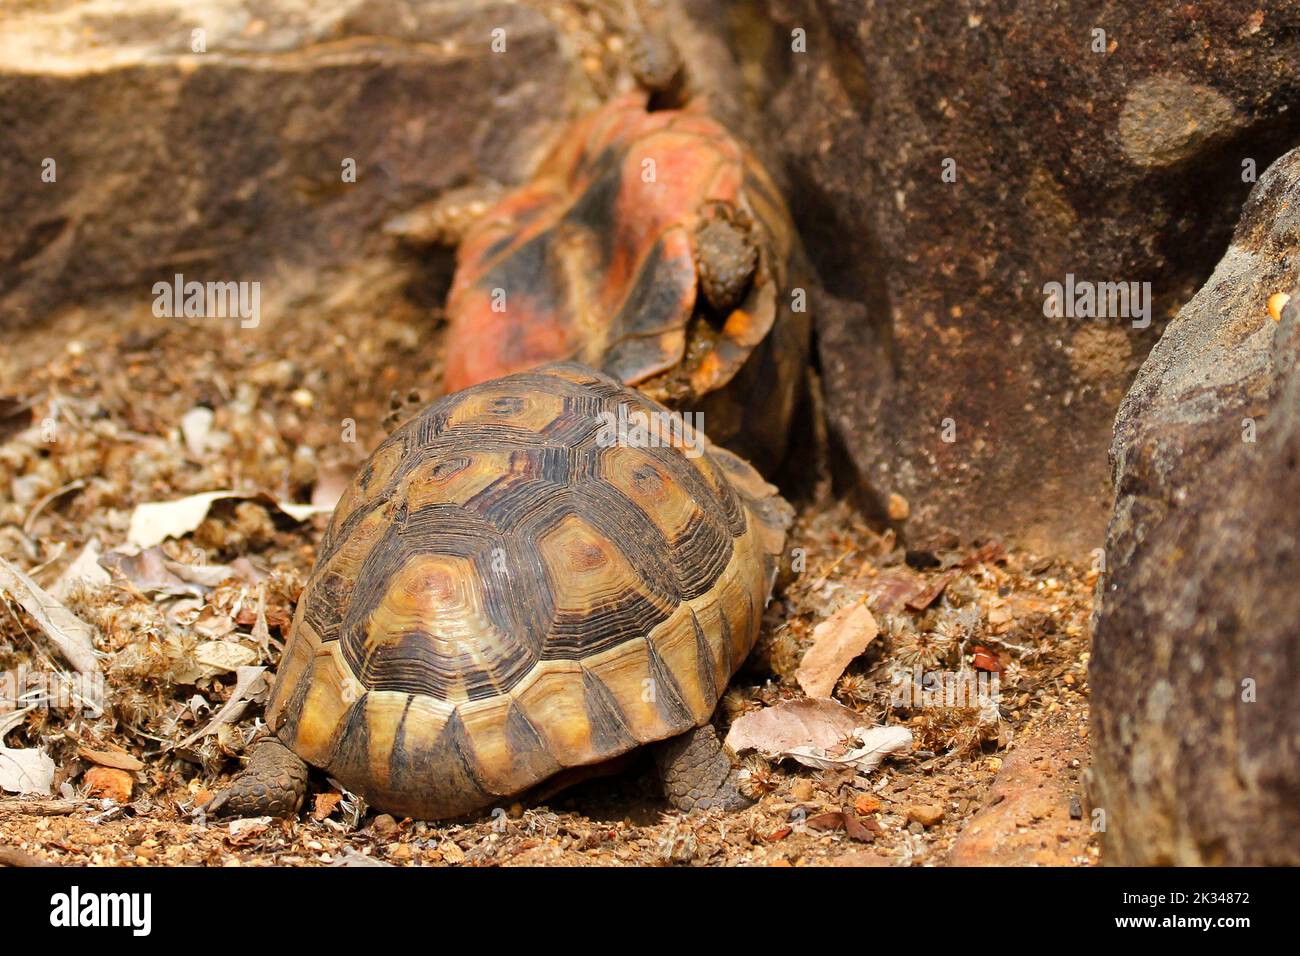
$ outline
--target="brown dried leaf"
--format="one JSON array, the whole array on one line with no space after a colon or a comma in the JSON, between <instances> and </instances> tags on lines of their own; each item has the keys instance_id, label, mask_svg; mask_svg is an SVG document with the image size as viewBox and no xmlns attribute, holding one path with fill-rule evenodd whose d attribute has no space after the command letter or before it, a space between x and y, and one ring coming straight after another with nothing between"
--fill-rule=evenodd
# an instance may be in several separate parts
<instances>
[{"instance_id":1,"label":"brown dried leaf","mask_svg":"<svg viewBox=\"0 0 1300 956\"><path fill-rule=\"evenodd\" d=\"M97 765L132 772L143 770L144 763L134 756L124 751L116 750L98 750L83 746L79 746L78 752L81 757Z\"/></svg>"},{"instance_id":2,"label":"brown dried leaf","mask_svg":"<svg viewBox=\"0 0 1300 956\"><path fill-rule=\"evenodd\" d=\"M228 825L228 840L233 845L240 845L267 831L272 819L268 816L236 819Z\"/></svg>"},{"instance_id":3,"label":"brown dried leaf","mask_svg":"<svg viewBox=\"0 0 1300 956\"><path fill-rule=\"evenodd\" d=\"M810 698L828 698L849 663L863 653L878 633L878 627L872 613L860 602L842 608L817 625L813 632L813 644L804 656L795 676L800 686Z\"/></svg>"},{"instance_id":4,"label":"brown dried leaf","mask_svg":"<svg viewBox=\"0 0 1300 956\"><path fill-rule=\"evenodd\" d=\"M879 614L896 614L910 600L924 588L924 583L920 578L909 572L885 572L876 577L867 587L867 600Z\"/></svg>"},{"instance_id":5,"label":"brown dried leaf","mask_svg":"<svg viewBox=\"0 0 1300 956\"><path fill-rule=\"evenodd\" d=\"M827 811L808 818L805 823L809 828L818 831L830 831L843 829L845 824L843 812L837 811Z\"/></svg>"},{"instance_id":6,"label":"brown dried leaf","mask_svg":"<svg viewBox=\"0 0 1300 956\"><path fill-rule=\"evenodd\" d=\"M342 801L342 794L330 791L315 794L314 805L311 816L315 821L322 821L332 815Z\"/></svg>"},{"instance_id":7,"label":"brown dried leaf","mask_svg":"<svg viewBox=\"0 0 1300 956\"><path fill-rule=\"evenodd\" d=\"M237 642L219 640L203 642L196 646L193 655L202 672L202 676L208 677L236 671L241 667L256 665L259 659L257 652Z\"/></svg>"},{"instance_id":8,"label":"brown dried leaf","mask_svg":"<svg viewBox=\"0 0 1300 956\"><path fill-rule=\"evenodd\" d=\"M951 581L957 577L959 572L953 570L949 570L931 580L923 590L906 601L906 607L916 611L922 611L926 609L936 600Z\"/></svg>"},{"instance_id":9,"label":"brown dried leaf","mask_svg":"<svg viewBox=\"0 0 1300 956\"><path fill-rule=\"evenodd\" d=\"M842 815L846 834L853 840L861 842L873 842L881 827L873 819L865 822L858 818L855 814L845 810Z\"/></svg>"},{"instance_id":10,"label":"brown dried leaf","mask_svg":"<svg viewBox=\"0 0 1300 956\"><path fill-rule=\"evenodd\" d=\"M736 753L753 750L774 755L801 746L813 746L829 749L850 735L862 723L862 718L849 708L830 700L785 700L771 707L745 714L732 723L725 744Z\"/></svg>"}]
</instances>

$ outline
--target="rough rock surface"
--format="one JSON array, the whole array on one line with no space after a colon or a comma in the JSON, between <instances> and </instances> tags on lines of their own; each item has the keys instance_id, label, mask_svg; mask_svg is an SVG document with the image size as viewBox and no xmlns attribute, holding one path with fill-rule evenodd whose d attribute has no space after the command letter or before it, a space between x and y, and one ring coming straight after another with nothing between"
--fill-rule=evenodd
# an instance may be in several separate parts
<instances>
[{"instance_id":1,"label":"rough rock surface","mask_svg":"<svg viewBox=\"0 0 1300 956\"><path fill-rule=\"evenodd\" d=\"M122 290L150 304L152 283L178 272L198 281L260 280L274 284L277 272L302 272L318 285L386 248L380 225L386 218L450 187L484 176L505 182L521 179L573 104L574 65L556 24L531 5L459 1L426 4L407 0L357 0L321 5L302 0L150 0L124 5L108 0L68 0L19 6L0 15L0 282L0 329L43 319L63 307ZM505 51L492 51L495 29L504 31ZM355 183L344 180L346 160L355 161ZM51 159L55 181L42 179Z\"/></svg>"},{"instance_id":2,"label":"rough rock surface","mask_svg":"<svg viewBox=\"0 0 1300 956\"><path fill-rule=\"evenodd\" d=\"M1080 771L1075 768L1087 762L1087 748L1074 729L1061 723L1037 728L1034 733L1018 738L991 788L987 802L967 823L949 851L948 863L957 866L984 866L1071 865L1086 857L1090 823L1081 814L1072 814L1072 801L1078 801L1076 779Z\"/></svg>"},{"instance_id":3,"label":"rough rock surface","mask_svg":"<svg viewBox=\"0 0 1300 956\"><path fill-rule=\"evenodd\" d=\"M1104 856L1111 862L1131 864L1300 864L1300 652L1300 289L1296 289L1300 249L1300 151L1291 151L1262 175L1247 204L1228 251L1209 280L1173 320L1139 372L1116 420L1112 457L1117 491L1099 596L1091 669L1094 759L1090 802L1105 813ZM1293 298L1276 323L1265 310L1268 298L1289 291Z\"/></svg>"},{"instance_id":4,"label":"rough rock surface","mask_svg":"<svg viewBox=\"0 0 1300 956\"><path fill-rule=\"evenodd\" d=\"M1116 407L1161 327L1210 273L1251 185L1242 178L1247 158L1260 170L1300 139L1300 3L1295 0L1072 4L1051 0L991 5L983 0L771 0L766 4L686 4L702 28L725 38L754 109L763 109L786 164L792 208L831 299L817 303L816 318L832 433L874 504L897 492L914 505L904 529L918 545L953 530L965 537L993 531L1042 550L1079 555L1101 545L1108 498L1105 452ZM1149 328L1134 328L1130 318L1046 318L1043 287L1068 275L1091 282L1152 282L1155 300ZM954 161L955 182L943 181L945 158Z\"/></svg>"}]
</instances>

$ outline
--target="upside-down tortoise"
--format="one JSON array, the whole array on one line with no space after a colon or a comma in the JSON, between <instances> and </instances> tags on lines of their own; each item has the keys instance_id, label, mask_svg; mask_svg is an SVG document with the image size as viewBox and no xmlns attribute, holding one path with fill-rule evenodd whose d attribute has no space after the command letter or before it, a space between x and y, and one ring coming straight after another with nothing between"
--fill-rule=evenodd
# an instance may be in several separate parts
<instances>
[{"instance_id":1,"label":"upside-down tortoise","mask_svg":"<svg viewBox=\"0 0 1300 956\"><path fill-rule=\"evenodd\" d=\"M790 508L752 467L641 394L590 368L563 362L481 384L435 402L380 444L337 505L296 613L266 715L273 736L256 747L248 767L210 808L244 814L295 811L304 794L308 761L383 810L429 820L461 816L531 788L562 770L602 762L643 744L669 740L656 754L669 800L680 808L744 805L710 719L729 679L755 642L791 517Z\"/></svg>"},{"instance_id":2,"label":"upside-down tortoise","mask_svg":"<svg viewBox=\"0 0 1300 956\"><path fill-rule=\"evenodd\" d=\"M782 459L803 386L811 326L799 280L806 267L787 208L767 172L747 148L695 102L682 109L649 110L645 93L628 93L574 122L529 182L487 208L475 189L403 218L393 231L437 241L460 241L447 307L449 326L444 384L448 392L551 361L574 360L597 367L674 408L703 414L711 438L770 472Z\"/></svg>"}]
</instances>

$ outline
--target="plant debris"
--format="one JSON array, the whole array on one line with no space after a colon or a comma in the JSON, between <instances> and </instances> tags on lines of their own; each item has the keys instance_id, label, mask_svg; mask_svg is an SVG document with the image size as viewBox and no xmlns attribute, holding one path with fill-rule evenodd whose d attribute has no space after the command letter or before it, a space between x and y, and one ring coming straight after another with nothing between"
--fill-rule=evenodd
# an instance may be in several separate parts
<instances>
[{"instance_id":1,"label":"plant debris","mask_svg":"<svg viewBox=\"0 0 1300 956\"><path fill-rule=\"evenodd\" d=\"M839 609L814 629L812 637L813 643L804 656L796 677L800 686L808 696L814 698L829 697L848 664L864 652L878 632L876 621L863 602Z\"/></svg>"},{"instance_id":2,"label":"plant debris","mask_svg":"<svg viewBox=\"0 0 1300 956\"><path fill-rule=\"evenodd\" d=\"M441 333L399 298L382 313L355 316L312 302L258 331L199 325L161 336L148 307L76 314L17 335L0 357L0 378L24 389L0 407L0 549L7 561L89 629L105 700L98 711L62 691L73 675L35 612L19 599L0 605L0 744L40 767L34 795L0 797L0 847L34 860L73 865L329 865L360 860L403 866L590 865L815 865L863 854L892 865L940 864L962 828L982 808L1005 754L1046 720L1081 740L1087 735L1087 640L1095 572L1058 561L1043 570L1041 557L991 543L932 552L913 567L893 530L874 530L826 489L800 504L790 543L806 553L806 566L768 604L759 643L731 682L718 713L723 726L789 703L811 703L797 673L824 652L832 682L812 684L846 712L832 740L790 739L787 750L816 745L827 768L745 750L742 774L757 803L738 813L679 815L659 797L650 760L535 803L519 798L480 818L442 823L402 820L381 834L365 802L316 775L308 810L297 819L236 826L197 813L225 784L264 725L263 703L325 525L321 516L297 520L276 503L309 503L322 516L383 433L389 395L435 385ZM931 706L912 667L922 660L944 675L985 675L984 691L963 707ZM858 728L910 733L912 743L866 774L857 766ZM810 655L834 621L852 621L855 607L871 614L878 632L859 649L863 631ZM160 505L163 521L131 543L132 520L141 505ZM944 818L927 827L908 819L908 807L942 807ZM125 774L133 786L113 797L97 767ZM206 504L185 506L184 521L166 506L198 495ZM827 830L805 825L826 814Z\"/></svg>"},{"instance_id":3,"label":"plant debris","mask_svg":"<svg viewBox=\"0 0 1300 956\"><path fill-rule=\"evenodd\" d=\"M827 699L784 700L775 706L741 716L732 725L725 742L732 751L738 754L753 750L770 759L790 758L804 765L820 769L851 767L864 774L876 768L888 754L908 751L911 747L913 734L904 727L862 727L859 715L843 705Z\"/></svg>"}]
</instances>

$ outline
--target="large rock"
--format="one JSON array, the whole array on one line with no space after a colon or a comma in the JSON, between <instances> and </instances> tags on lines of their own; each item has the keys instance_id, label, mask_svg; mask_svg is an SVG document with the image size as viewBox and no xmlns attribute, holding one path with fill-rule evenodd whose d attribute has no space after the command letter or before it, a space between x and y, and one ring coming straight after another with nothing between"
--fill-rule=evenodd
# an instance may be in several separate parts
<instances>
[{"instance_id":1,"label":"large rock","mask_svg":"<svg viewBox=\"0 0 1300 956\"><path fill-rule=\"evenodd\" d=\"M60 309L121 291L147 303L152 283L178 272L201 281L261 280L274 284L278 274L296 273L317 289L390 247L379 228L386 218L455 185L486 177L507 183L521 179L589 84L560 26L529 5L465 1L357 0L323 4L300 0L147 0L124 5L106 0L27 4L0 14L0 259L0 330L36 322ZM355 183L344 180L348 160L355 162Z\"/></svg>"},{"instance_id":2,"label":"large rock","mask_svg":"<svg viewBox=\"0 0 1300 956\"><path fill-rule=\"evenodd\" d=\"M1300 251L1300 155L1290 152L1264 174L1251 196L1227 253L1202 289L1173 320L1147 359L1118 413L1112 455L1117 493L1106 548L1107 563L1099 596L1091 670L1094 760L1091 800L1104 814L1104 853L1111 862L1138 864L1300 864L1300 586L1300 289L1295 289ZM1265 313L1268 297L1285 290L1294 296L1277 323Z\"/></svg>"},{"instance_id":3,"label":"large rock","mask_svg":"<svg viewBox=\"0 0 1300 956\"><path fill-rule=\"evenodd\" d=\"M1080 554L1101 544L1108 497L1104 456L1116 407L1163 324L1212 269L1251 184L1243 181L1243 160L1252 159L1259 170L1300 138L1300 1L1241 3L1236 0L1098 5L1039 0L991 6L984 0L772 0L766 5L682 0L703 31L725 38L735 60L710 59L708 77L730 70L746 82L751 109L763 110L788 172L791 205L830 297L815 314L832 432L869 498L880 502L896 491L912 503L906 530L914 543L993 532L1046 551ZM1083 281L1153 282L1152 320L1046 318L1043 287L1070 274ZM945 158L955 162L955 183L942 179Z\"/></svg>"}]
</instances>

